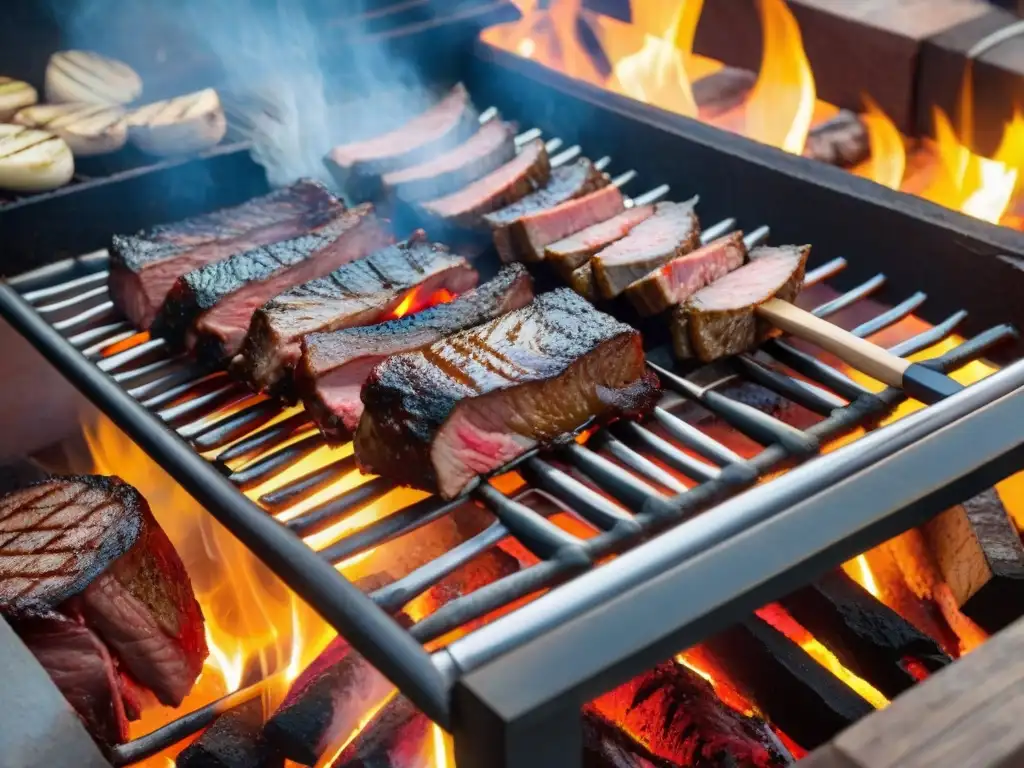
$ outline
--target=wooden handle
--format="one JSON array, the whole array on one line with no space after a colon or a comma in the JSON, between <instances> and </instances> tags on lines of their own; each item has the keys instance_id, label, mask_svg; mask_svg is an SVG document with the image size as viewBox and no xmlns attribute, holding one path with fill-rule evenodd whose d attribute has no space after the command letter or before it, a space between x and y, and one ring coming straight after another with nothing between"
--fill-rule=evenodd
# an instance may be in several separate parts
<instances>
[{"instance_id":1,"label":"wooden handle","mask_svg":"<svg viewBox=\"0 0 1024 768\"><path fill-rule=\"evenodd\" d=\"M911 362L896 356L878 346L856 336L787 302L772 299L756 308L759 315L783 331L810 342L835 355L855 368L890 386L902 387L904 374Z\"/></svg>"}]
</instances>

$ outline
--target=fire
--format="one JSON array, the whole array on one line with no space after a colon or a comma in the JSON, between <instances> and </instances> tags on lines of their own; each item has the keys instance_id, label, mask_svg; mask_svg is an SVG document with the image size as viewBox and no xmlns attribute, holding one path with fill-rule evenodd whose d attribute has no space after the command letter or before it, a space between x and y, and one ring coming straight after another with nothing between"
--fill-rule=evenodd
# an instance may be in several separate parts
<instances>
[{"instance_id":1,"label":"fire","mask_svg":"<svg viewBox=\"0 0 1024 768\"><path fill-rule=\"evenodd\" d=\"M456 298L455 294L443 288L439 289L428 295L424 296L421 287L417 286L410 291L404 298L383 320L397 319L407 315L416 313L433 306L450 302Z\"/></svg>"},{"instance_id":2,"label":"fire","mask_svg":"<svg viewBox=\"0 0 1024 768\"><path fill-rule=\"evenodd\" d=\"M864 99L866 110L861 116L868 133L872 157L855 172L889 188L898 190L902 183L906 169L907 155L903 138L898 129L892 121L873 99L865 95Z\"/></svg>"},{"instance_id":3,"label":"fire","mask_svg":"<svg viewBox=\"0 0 1024 768\"><path fill-rule=\"evenodd\" d=\"M455 768L454 751L451 741L451 736L437 725L432 725L432 734L433 768Z\"/></svg>"},{"instance_id":4,"label":"fire","mask_svg":"<svg viewBox=\"0 0 1024 768\"><path fill-rule=\"evenodd\" d=\"M868 562L866 556L862 554L853 560L846 562L843 567L846 573L872 595L877 598L881 598L881 592L875 579Z\"/></svg>"}]
</instances>

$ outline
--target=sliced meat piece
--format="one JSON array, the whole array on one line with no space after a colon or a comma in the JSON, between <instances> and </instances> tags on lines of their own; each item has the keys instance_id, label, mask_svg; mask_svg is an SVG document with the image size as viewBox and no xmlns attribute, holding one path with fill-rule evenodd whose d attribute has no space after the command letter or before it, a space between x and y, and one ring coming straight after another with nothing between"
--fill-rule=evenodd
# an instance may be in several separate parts
<instances>
[{"instance_id":1,"label":"sliced meat piece","mask_svg":"<svg viewBox=\"0 0 1024 768\"><path fill-rule=\"evenodd\" d=\"M750 262L694 294L686 303L678 306L673 312L671 326L673 345L677 355L682 358L696 357L705 362L750 350L774 333L773 327L756 316L755 311L758 305L772 298L788 301L793 300L801 290L806 263L810 250L810 246L759 247L750 253Z\"/></svg>"},{"instance_id":2,"label":"sliced meat piece","mask_svg":"<svg viewBox=\"0 0 1024 768\"><path fill-rule=\"evenodd\" d=\"M590 159L582 158L575 162L555 169L551 173L550 180L543 187L500 209L488 213L483 219L492 231L508 226L525 216L547 210L568 201L588 194L609 184L608 176L596 169Z\"/></svg>"},{"instance_id":3,"label":"sliced meat piece","mask_svg":"<svg viewBox=\"0 0 1024 768\"><path fill-rule=\"evenodd\" d=\"M234 369L258 391L267 390L286 381L300 355L300 341L306 334L332 331L375 322L400 303L412 288L431 294L442 289L458 294L475 286L479 276L464 257L452 255L446 247L424 241L425 237L421 231L408 242L389 247L347 264L327 276L292 289L271 300L255 313Z\"/></svg>"},{"instance_id":4,"label":"sliced meat piece","mask_svg":"<svg viewBox=\"0 0 1024 768\"><path fill-rule=\"evenodd\" d=\"M465 142L425 162L384 175L382 181L385 188L389 193L406 202L418 202L438 198L452 193L498 169L516 157L515 125L495 119L488 122L474 135Z\"/></svg>"},{"instance_id":5,"label":"sliced meat piece","mask_svg":"<svg viewBox=\"0 0 1024 768\"><path fill-rule=\"evenodd\" d=\"M567 201L548 209L523 216L511 224L494 230L493 237L498 252L504 262L518 261L536 262L543 260L546 246L590 226L604 221L622 212L625 207L625 200L617 187L608 185L581 197Z\"/></svg>"},{"instance_id":6,"label":"sliced meat piece","mask_svg":"<svg viewBox=\"0 0 1024 768\"><path fill-rule=\"evenodd\" d=\"M596 302L599 298L598 292L594 276L594 271L591 263L586 263L572 272L569 279L569 284L576 293L592 302Z\"/></svg>"},{"instance_id":7,"label":"sliced meat piece","mask_svg":"<svg viewBox=\"0 0 1024 768\"><path fill-rule=\"evenodd\" d=\"M654 269L677 257L694 250L700 243L700 226L695 210L695 200L682 203L657 203L654 215L636 226L627 236L601 251L591 260L596 285L603 298L614 298L624 291L629 284L645 276Z\"/></svg>"},{"instance_id":8,"label":"sliced meat piece","mask_svg":"<svg viewBox=\"0 0 1024 768\"><path fill-rule=\"evenodd\" d=\"M656 315L687 299L699 290L743 265L747 254L742 232L736 232L716 240L701 248L672 260L626 288L626 294L641 315L646 316Z\"/></svg>"},{"instance_id":9,"label":"sliced meat piece","mask_svg":"<svg viewBox=\"0 0 1024 768\"><path fill-rule=\"evenodd\" d=\"M110 251L110 274L108 281L111 298L117 308L138 328L148 329L176 279L189 271L250 249L301 236L330 222L345 210L344 205L321 184L308 180L301 180L292 185L237 206L127 236L114 235Z\"/></svg>"},{"instance_id":10,"label":"sliced meat piece","mask_svg":"<svg viewBox=\"0 0 1024 768\"><path fill-rule=\"evenodd\" d=\"M525 145L514 159L489 174L454 193L422 204L421 209L426 216L447 224L467 229L478 229L481 225L481 216L511 204L547 184L551 176L550 160L543 141L537 139Z\"/></svg>"},{"instance_id":11,"label":"sliced meat piece","mask_svg":"<svg viewBox=\"0 0 1024 768\"><path fill-rule=\"evenodd\" d=\"M568 281L573 271L586 264L595 254L624 237L635 227L653 215L656 207L652 204L632 207L607 220L589 227L561 240L548 245L545 249L545 261L558 271Z\"/></svg>"},{"instance_id":12,"label":"sliced meat piece","mask_svg":"<svg viewBox=\"0 0 1024 768\"><path fill-rule=\"evenodd\" d=\"M533 299L532 280L522 265L510 265L502 269L494 279L448 303L439 305L415 314L376 325L349 329L327 334L314 334L304 338L302 359L296 370L296 382L305 407L329 441L349 441L363 412L360 391L372 368L388 356L417 349L454 333L483 323L526 305Z\"/></svg>"},{"instance_id":13,"label":"sliced meat piece","mask_svg":"<svg viewBox=\"0 0 1024 768\"><path fill-rule=\"evenodd\" d=\"M138 491L116 478L75 476L49 479L0 498L0 546L6 555L0 562L0 611L20 633L23 622L26 634L38 640L41 651L49 654L45 663L71 677L77 668L91 680L99 679L106 649L116 671L122 668L131 681L118 680L118 688L133 714L138 708L131 680L149 688L162 703L176 707L193 686L207 654L203 618L183 564ZM89 629L99 639L97 643L55 615ZM87 721L91 715L78 710Z\"/></svg>"},{"instance_id":14,"label":"sliced meat piece","mask_svg":"<svg viewBox=\"0 0 1024 768\"><path fill-rule=\"evenodd\" d=\"M391 243L392 239L385 224L374 216L372 206L365 205L349 211L319 232L288 241L248 251L188 273L177 280L154 326L154 331L173 343L210 359L221 360L236 354L248 329L253 313L270 299L293 287L324 276L346 263L365 256Z\"/></svg>"},{"instance_id":15,"label":"sliced meat piece","mask_svg":"<svg viewBox=\"0 0 1024 768\"><path fill-rule=\"evenodd\" d=\"M480 126L469 94L460 82L435 105L396 130L367 140L341 145L332 149L325 159L325 163L340 185L349 195L363 199L379 190L380 175L427 160L438 153L453 148L473 134Z\"/></svg>"},{"instance_id":16,"label":"sliced meat piece","mask_svg":"<svg viewBox=\"0 0 1024 768\"><path fill-rule=\"evenodd\" d=\"M626 413L642 412L651 406L659 389L657 379L646 371L640 333L604 314L566 288L539 296L532 304L476 327L453 335L415 351L392 356L374 368L361 394L365 409L355 437L355 452L360 468L410 486L436 491L446 498L458 497L477 477L501 467L533 447L567 435L594 417L602 421Z\"/></svg>"}]
</instances>

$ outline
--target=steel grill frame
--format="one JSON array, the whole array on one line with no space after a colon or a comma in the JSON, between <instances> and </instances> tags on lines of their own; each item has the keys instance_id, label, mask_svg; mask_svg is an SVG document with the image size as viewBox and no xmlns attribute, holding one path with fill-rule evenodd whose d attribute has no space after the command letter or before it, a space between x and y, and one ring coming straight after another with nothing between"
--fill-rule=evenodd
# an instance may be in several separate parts
<instances>
[{"instance_id":1,"label":"steel grill frame","mask_svg":"<svg viewBox=\"0 0 1024 768\"><path fill-rule=\"evenodd\" d=\"M469 495L497 517L490 528L387 588L365 596L335 571L333 564L400 537L454 510L467 499L446 502L429 497L351 533L316 554L298 537L352 513L391 489L385 482L373 479L282 525L238 490L259 484L323 443L314 432L283 448L273 447L304 433L300 416L267 427L279 407L271 401L256 401L210 425L205 415L254 396L237 385L215 386L226 374L162 358L163 341L151 340L104 358L103 349L135 335L102 300L103 256L95 254L46 267L0 286L0 313L121 428L436 722L455 733L459 768L533 768L579 764L579 705L711 631L846 558L991 484L1024 465L1017 439L1005 429L986 429L1024 411L1024 363L1014 364L950 399L749 491L759 476L787 461L813 456L823 441L883 414L905 397L898 389L872 394L835 369L781 341L772 341L758 354L739 357L732 380L749 379L825 417L803 432L729 396L672 373L652 360L668 390L699 404L764 446L758 456L746 461L664 407L653 414L670 441L635 423L602 428L585 447L572 442L543 453L534 451L513 463L532 485L561 500L602 532L586 543L564 533L528 507L484 482ZM449 604L405 631L386 615L511 532L540 559L539 563ZM813 546L756 559L748 549L754 533L773 542L779 531L824 518L847 490L889 480L923 457L933 458L918 485L869 503L862 496L843 519L813 528ZM254 692L247 688L114 751L116 764L130 764L198 729ZM523 595L564 582L564 586L429 657L420 645ZM272 512L304 498L351 468L351 460L341 459L259 499ZM943 370L953 370L1017 336L1009 326L995 326L932 363ZM738 574L732 582L697 581L710 586L685 612L668 610L665 595L728 562ZM906 356L945 339L966 316L957 310L930 329L892 348ZM919 291L854 329L864 337L892 324L925 305ZM886 278L875 274L813 311L826 317L882 289ZM597 570L592 563L666 527L671 529ZM847 263L838 258L809 273L809 283L838 275ZM678 494L680 483L647 455L695 480L695 487ZM970 435L975 453L959 456L948 433ZM774 369L770 357L817 383L811 384ZM657 607L645 615L645 632L623 632L636 624L637 611ZM214 462L205 461L190 444L218 453ZM577 143L558 156L564 163L582 151ZM245 464L230 474L225 463L249 456ZM68 318L63 313L79 302L90 306ZM732 229L736 222L728 218L708 231ZM203 394L177 404L173 402L198 387ZM748 236L755 241L768 235L764 227ZM616 179L627 184L636 175L632 170ZM701 554L698 542L722 555Z\"/></svg>"}]
</instances>

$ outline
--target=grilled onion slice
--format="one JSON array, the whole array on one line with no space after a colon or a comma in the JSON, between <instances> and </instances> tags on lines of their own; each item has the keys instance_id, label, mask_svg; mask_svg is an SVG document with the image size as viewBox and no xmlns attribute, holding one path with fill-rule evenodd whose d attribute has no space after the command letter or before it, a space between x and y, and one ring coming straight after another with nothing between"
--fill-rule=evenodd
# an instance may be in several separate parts
<instances>
[{"instance_id":1,"label":"grilled onion slice","mask_svg":"<svg viewBox=\"0 0 1024 768\"><path fill-rule=\"evenodd\" d=\"M74 172L74 163L71 150L63 139L48 132L33 129L18 125L0 124L0 189L18 192L43 192L58 188L71 180Z\"/></svg>"},{"instance_id":2,"label":"grilled onion slice","mask_svg":"<svg viewBox=\"0 0 1024 768\"><path fill-rule=\"evenodd\" d=\"M22 110L13 118L13 122L32 128L46 129L65 140L75 156L83 157L108 153L121 149L127 141L127 121L123 109L116 106L93 105L80 103L67 103L50 105L36 105Z\"/></svg>"},{"instance_id":3,"label":"grilled onion slice","mask_svg":"<svg viewBox=\"0 0 1024 768\"><path fill-rule=\"evenodd\" d=\"M224 137L227 127L225 115L217 92L211 88L194 93L141 107L128 116L129 139L143 152L160 156L200 151L215 145Z\"/></svg>"},{"instance_id":4,"label":"grilled onion slice","mask_svg":"<svg viewBox=\"0 0 1024 768\"><path fill-rule=\"evenodd\" d=\"M6 122L16 113L23 108L35 104L39 98L35 89L27 83L0 75L0 123Z\"/></svg>"},{"instance_id":5,"label":"grilled onion slice","mask_svg":"<svg viewBox=\"0 0 1024 768\"><path fill-rule=\"evenodd\" d=\"M48 63L45 76L45 93L47 101L56 103L75 102L94 104L127 104L138 98L142 92L142 81L138 74L129 66L119 61L88 51L69 50L53 54Z\"/></svg>"}]
</instances>

